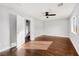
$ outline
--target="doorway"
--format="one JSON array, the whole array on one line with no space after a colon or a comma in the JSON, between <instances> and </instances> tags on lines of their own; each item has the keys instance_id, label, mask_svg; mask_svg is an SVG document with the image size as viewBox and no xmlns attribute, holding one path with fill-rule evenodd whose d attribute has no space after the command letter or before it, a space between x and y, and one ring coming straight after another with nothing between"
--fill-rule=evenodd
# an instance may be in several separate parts
<instances>
[{"instance_id":1,"label":"doorway","mask_svg":"<svg viewBox=\"0 0 79 59\"><path fill-rule=\"evenodd\" d=\"M26 20L25 27L25 43L29 41L30 41L30 20Z\"/></svg>"}]
</instances>

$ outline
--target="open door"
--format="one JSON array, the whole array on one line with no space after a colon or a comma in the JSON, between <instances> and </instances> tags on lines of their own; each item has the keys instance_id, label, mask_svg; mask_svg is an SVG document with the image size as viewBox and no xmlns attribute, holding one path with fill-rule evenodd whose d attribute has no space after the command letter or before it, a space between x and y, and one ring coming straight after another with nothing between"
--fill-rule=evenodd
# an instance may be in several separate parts
<instances>
[{"instance_id":1,"label":"open door","mask_svg":"<svg viewBox=\"0 0 79 59\"><path fill-rule=\"evenodd\" d=\"M25 18L19 15L17 15L17 47L18 47L25 43Z\"/></svg>"}]
</instances>

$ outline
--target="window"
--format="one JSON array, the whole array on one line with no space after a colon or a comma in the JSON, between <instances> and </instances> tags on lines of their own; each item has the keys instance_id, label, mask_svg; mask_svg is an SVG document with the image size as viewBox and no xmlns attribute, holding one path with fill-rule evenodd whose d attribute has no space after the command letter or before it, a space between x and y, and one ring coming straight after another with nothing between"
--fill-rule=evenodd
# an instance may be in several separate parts
<instances>
[{"instance_id":1,"label":"window","mask_svg":"<svg viewBox=\"0 0 79 59\"><path fill-rule=\"evenodd\" d=\"M77 16L73 16L75 17L72 17L71 22L71 31L74 33L79 34L79 18Z\"/></svg>"}]
</instances>

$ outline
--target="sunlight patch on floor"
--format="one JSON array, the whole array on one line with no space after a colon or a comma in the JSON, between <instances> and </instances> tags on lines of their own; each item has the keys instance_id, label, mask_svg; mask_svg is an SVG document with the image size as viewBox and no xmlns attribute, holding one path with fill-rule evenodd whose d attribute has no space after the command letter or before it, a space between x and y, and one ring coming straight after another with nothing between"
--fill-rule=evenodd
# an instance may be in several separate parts
<instances>
[{"instance_id":1,"label":"sunlight patch on floor","mask_svg":"<svg viewBox=\"0 0 79 59\"><path fill-rule=\"evenodd\" d=\"M47 50L49 46L54 42L52 41L32 41L28 42L24 44L23 44L21 48L24 49L32 49L43 50Z\"/></svg>"}]
</instances>

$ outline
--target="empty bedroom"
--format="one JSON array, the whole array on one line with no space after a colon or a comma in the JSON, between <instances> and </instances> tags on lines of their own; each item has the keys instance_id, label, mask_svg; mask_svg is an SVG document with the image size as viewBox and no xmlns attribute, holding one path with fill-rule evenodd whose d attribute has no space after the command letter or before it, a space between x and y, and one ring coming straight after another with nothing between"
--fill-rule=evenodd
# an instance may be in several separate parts
<instances>
[{"instance_id":1,"label":"empty bedroom","mask_svg":"<svg viewBox=\"0 0 79 59\"><path fill-rule=\"evenodd\" d=\"M79 23L79 3L0 3L0 56L78 56L79 54Z\"/></svg>"}]
</instances>

